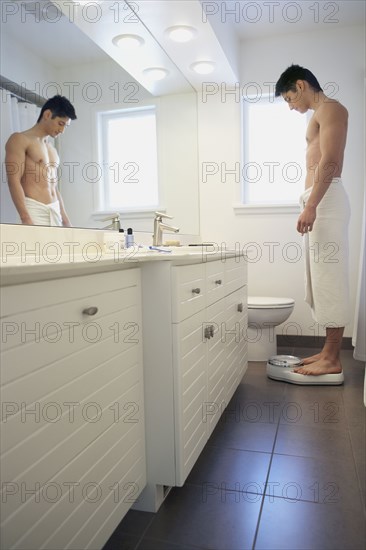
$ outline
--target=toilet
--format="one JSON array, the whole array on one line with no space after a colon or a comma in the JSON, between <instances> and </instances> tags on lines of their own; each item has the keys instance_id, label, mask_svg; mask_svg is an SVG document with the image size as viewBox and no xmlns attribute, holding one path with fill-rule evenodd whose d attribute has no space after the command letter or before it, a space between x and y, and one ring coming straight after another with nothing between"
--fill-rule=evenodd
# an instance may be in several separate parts
<instances>
[{"instance_id":1,"label":"toilet","mask_svg":"<svg viewBox=\"0 0 366 550\"><path fill-rule=\"evenodd\" d=\"M266 361L271 357L277 354L277 347L275 327L286 321L291 314L294 308L295 301L291 298L279 297L270 297L248 296L248 328L247 332L248 348L248 361Z\"/></svg>"}]
</instances>

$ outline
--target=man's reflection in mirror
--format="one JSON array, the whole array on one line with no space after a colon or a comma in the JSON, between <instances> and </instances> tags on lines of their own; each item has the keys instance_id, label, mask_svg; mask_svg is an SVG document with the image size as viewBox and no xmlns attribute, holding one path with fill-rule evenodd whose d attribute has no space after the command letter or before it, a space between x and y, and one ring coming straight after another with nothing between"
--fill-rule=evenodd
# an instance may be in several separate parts
<instances>
[{"instance_id":1,"label":"man's reflection in mirror","mask_svg":"<svg viewBox=\"0 0 366 550\"><path fill-rule=\"evenodd\" d=\"M57 151L50 141L50 138L55 138L65 130L76 117L75 108L65 96L56 95L48 100L43 106L36 124L26 131L13 133L7 141L5 161L8 184L11 196L20 218L22 224L71 227L71 223L66 212L61 195L58 189L58 168L60 160Z\"/></svg>"}]
</instances>

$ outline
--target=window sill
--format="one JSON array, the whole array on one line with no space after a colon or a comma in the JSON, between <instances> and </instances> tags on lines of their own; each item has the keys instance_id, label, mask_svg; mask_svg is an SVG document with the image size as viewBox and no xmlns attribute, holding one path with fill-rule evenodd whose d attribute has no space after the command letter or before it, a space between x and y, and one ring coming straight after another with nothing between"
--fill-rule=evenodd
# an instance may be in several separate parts
<instances>
[{"instance_id":1,"label":"window sill","mask_svg":"<svg viewBox=\"0 0 366 550\"><path fill-rule=\"evenodd\" d=\"M252 205L240 204L233 204L234 215L247 215L280 214L300 214L300 205L295 203L291 204L280 204L276 205L268 204L250 204Z\"/></svg>"}]
</instances>

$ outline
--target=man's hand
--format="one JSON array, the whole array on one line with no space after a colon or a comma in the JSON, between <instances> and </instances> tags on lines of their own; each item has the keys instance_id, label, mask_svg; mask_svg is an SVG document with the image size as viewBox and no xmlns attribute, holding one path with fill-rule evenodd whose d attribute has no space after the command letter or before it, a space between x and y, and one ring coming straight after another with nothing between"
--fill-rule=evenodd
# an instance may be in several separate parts
<instances>
[{"instance_id":1,"label":"man's hand","mask_svg":"<svg viewBox=\"0 0 366 550\"><path fill-rule=\"evenodd\" d=\"M302 234L312 231L314 222L316 218L316 207L306 206L298 219L297 226L297 231Z\"/></svg>"}]
</instances>

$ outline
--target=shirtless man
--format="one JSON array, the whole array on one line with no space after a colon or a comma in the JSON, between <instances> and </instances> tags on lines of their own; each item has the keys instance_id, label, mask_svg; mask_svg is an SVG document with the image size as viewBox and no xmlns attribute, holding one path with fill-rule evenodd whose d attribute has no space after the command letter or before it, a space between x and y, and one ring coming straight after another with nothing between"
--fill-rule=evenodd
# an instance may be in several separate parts
<instances>
[{"instance_id":1,"label":"shirtless man","mask_svg":"<svg viewBox=\"0 0 366 550\"><path fill-rule=\"evenodd\" d=\"M50 99L45 103L35 126L23 132L12 134L6 144L6 153L5 162L10 193L23 225L56 225L71 226L70 221L66 213L61 195L57 187L58 180L57 171L59 164L59 157L56 150L49 141L49 137L55 138L60 134L70 125L70 121L77 118L73 107L67 98L58 95Z\"/></svg>"},{"instance_id":2,"label":"shirtless man","mask_svg":"<svg viewBox=\"0 0 366 550\"><path fill-rule=\"evenodd\" d=\"M347 229L349 217L349 202L341 181L341 177L347 133L348 113L345 107L325 95L314 75L308 70L297 65L291 65L281 76L276 85L275 95L283 97L291 109L303 114L310 110L315 111L308 125L306 137L307 142L305 192L302 196L302 212L297 222L297 231L305 236L308 253L308 289L306 300L311 306L314 319L321 325L326 326L326 339L322 351L318 354L303 360L301 367L293 370L304 375L318 375L342 372L340 353L344 327L348 321L347 236ZM322 253L327 246L331 246L340 253L330 263ZM310 251L315 249L316 244L321 253L315 262Z\"/></svg>"}]
</instances>

